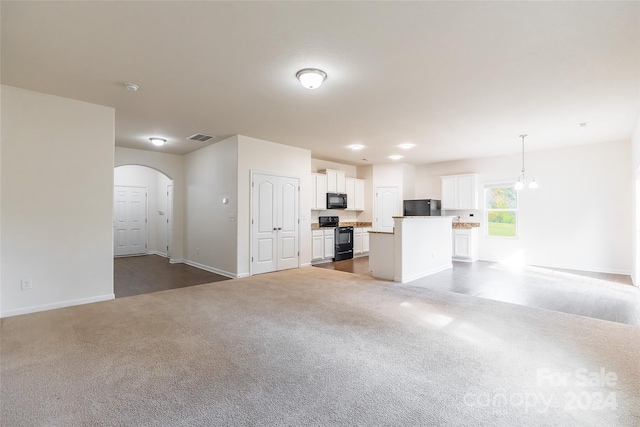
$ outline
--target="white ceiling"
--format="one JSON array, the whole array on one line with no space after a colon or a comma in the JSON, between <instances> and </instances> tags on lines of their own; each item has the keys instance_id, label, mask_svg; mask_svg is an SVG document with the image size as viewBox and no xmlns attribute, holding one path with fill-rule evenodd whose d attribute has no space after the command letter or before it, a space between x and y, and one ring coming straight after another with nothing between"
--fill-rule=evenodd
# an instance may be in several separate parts
<instances>
[{"instance_id":1,"label":"white ceiling","mask_svg":"<svg viewBox=\"0 0 640 427\"><path fill-rule=\"evenodd\" d=\"M313 157L352 164L389 163L388 154L404 154L403 162L417 164L519 152L521 133L528 133L527 150L630 139L639 114L640 80L640 2L115 2L15 2L1 1L1 81L5 84L113 107L116 112L116 145L172 153L187 153L208 144L185 140L197 132L219 136L212 143L235 133L310 149ZM298 69L317 66L329 75L324 85L315 91L302 88L294 76ZM152 135L168 138L167 146L157 149L147 142ZM126 91L124 82L136 82L141 88L136 92ZM351 152L346 146L357 143L367 146L363 151ZM417 147L403 152L396 145L409 141ZM587 122L585 130L577 124Z\"/></svg>"}]
</instances>

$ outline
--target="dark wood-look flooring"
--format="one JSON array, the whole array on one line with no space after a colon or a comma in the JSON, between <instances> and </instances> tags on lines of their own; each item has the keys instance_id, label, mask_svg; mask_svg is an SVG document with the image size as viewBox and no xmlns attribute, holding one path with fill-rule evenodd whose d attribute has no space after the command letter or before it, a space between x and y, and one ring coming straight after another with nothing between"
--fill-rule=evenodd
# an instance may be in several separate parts
<instances>
[{"instance_id":1,"label":"dark wood-look flooring","mask_svg":"<svg viewBox=\"0 0 640 427\"><path fill-rule=\"evenodd\" d=\"M333 262L329 262L320 264L313 265L316 267L335 270L363 275L372 276L371 272L369 268L369 259L367 255L363 257L358 257L351 259Z\"/></svg>"},{"instance_id":2,"label":"dark wood-look flooring","mask_svg":"<svg viewBox=\"0 0 640 427\"><path fill-rule=\"evenodd\" d=\"M640 288L633 286L630 276L528 266L521 268L510 268L502 264L482 261L472 263L454 262L453 268L401 285L415 289L426 288L431 290L452 292L531 307L556 311L633 325L640 326ZM367 256L354 259L316 265L315 267L326 268L359 274L370 275Z\"/></svg>"},{"instance_id":3,"label":"dark wood-look flooring","mask_svg":"<svg viewBox=\"0 0 640 427\"><path fill-rule=\"evenodd\" d=\"M114 258L114 290L116 298L143 294L165 290L179 288L220 281L229 279L226 277L184 264L170 264L168 259L157 255L143 255L145 256L122 257Z\"/></svg>"}]
</instances>

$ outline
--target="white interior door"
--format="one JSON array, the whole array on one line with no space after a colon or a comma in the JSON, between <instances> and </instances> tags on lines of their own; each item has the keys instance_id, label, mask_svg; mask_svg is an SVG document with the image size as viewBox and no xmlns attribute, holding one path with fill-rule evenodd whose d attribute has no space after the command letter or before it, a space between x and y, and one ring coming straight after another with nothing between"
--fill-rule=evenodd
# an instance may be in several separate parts
<instances>
[{"instance_id":1,"label":"white interior door","mask_svg":"<svg viewBox=\"0 0 640 427\"><path fill-rule=\"evenodd\" d=\"M114 256L136 255L145 254L147 251L147 189L143 187L114 186Z\"/></svg>"},{"instance_id":2,"label":"white interior door","mask_svg":"<svg viewBox=\"0 0 640 427\"><path fill-rule=\"evenodd\" d=\"M278 177L277 188L278 188L277 207L277 261L276 270L296 268L299 266L298 247L298 230L299 226L298 221L298 179L282 177Z\"/></svg>"},{"instance_id":3,"label":"white interior door","mask_svg":"<svg viewBox=\"0 0 640 427\"><path fill-rule=\"evenodd\" d=\"M294 178L281 177L262 174L254 174L252 181L252 253L251 258L252 274L257 274L298 267L299 263L298 248L298 180Z\"/></svg>"},{"instance_id":4,"label":"white interior door","mask_svg":"<svg viewBox=\"0 0 640 427\"><path fill-rule=\"evenodd\" d=\"M252 273L257 274L275 271L277 263L276 259L277 243L276 239L277 235L276 199L277 191L277 177L268 175L254 174L252 182L252 232L253 236L252 265Z\"/></svg>"},{"instance_id":5,"label":"white interior door","mask_svg":"<svg viewBox=\"0 0 640 427\"><path fill-rule=\"evenodd\" d=\"M173 185L167 185L167 207L166 211L167 213L166 217L167 223L167 257L170 258L171 256L172 245L173 225Z\"/></svg>"},{"instance_id":6,"label":"white interior door","mask_svg":"<svg viewBox=\"0 0 640 427\"><path fill-rule=\"evenodd\" d=\"M397 187L376 187L376 206L375 211L376 215L375 220L375 229L378 231L393 231L394 225L393 216L398 216L398 191Z\"/></svg>"}]
</instances>

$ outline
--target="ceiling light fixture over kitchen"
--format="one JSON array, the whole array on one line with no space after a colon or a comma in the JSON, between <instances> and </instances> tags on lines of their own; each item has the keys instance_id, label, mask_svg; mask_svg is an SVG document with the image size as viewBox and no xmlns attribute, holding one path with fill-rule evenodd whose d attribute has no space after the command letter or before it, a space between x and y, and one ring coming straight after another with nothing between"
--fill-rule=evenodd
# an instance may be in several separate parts
<instances>
[{"instance_id":1,"label":"ceiling light fixture over kitchen","mask_svg":"<svg viewBox=\"0 0 640 427\"><path fill-rule=\"evenodd\" d=\"M521 174L518 179L514 187L516 191L522 190L529 179L525 175L524 149L524 140L527 135L523 134L518 136L520 136L522 140L522 167ZM538 188L538 184L536 182L534 177L532 176L529 183L527 185L529 189L534 189Z\"/></svg>"},{"instance_id":2,"label":"ceiling light fixture over kitchen","mask_svg":"<svg viewBox=\"0 0 640 427\"><path fill-rule=\"evenodd\" d=\"M402 158L404 156L400 155L392 155L388 156L389 159L394 160L398 160Z\"/></svg>"},{"instance_id":3,"label":"ceiling light fixture over kitchen","mask_svg":"<svg viewBox=\"0 0 640 427\"><path fill-rule=\"evenodd\" d=\"M159 138L153 137L154 138L149 138L152 144L156 146L162 146L166 143L166 139Z\"/></svg>"},{"instance_id":4,"label":"ceiling light fixture over kitchen","mask_svg":"<svg viewBox=\"0 0 640 427\"><path fill-rule=\"evenodd\" d=\"M302 85L304 87L308 89L315 89L319 87L324 81L327 77L327 74L323 71L318 69L312 68L306 68L308 69L303 69L297 72L296 76Z\"/></svg>"},{"instance_id":5,"label":"ceiling light fixture over kitchen","mask_svg":"<svg viewBox=\"0 0 640 427\"><path fill-rule=\"evenodd\" d=\"M353 150L360 150L364 148L365 148L365 146L361 144L352 144L347 147Z\"/></svg>"},{"instance_id":6,"label":"ceiling light fixture over kitchen","mask_svg":"<svg viewBox=\"0 0 640 427\"><path fill-rule=\"evenodd\" d=\"M397 146L402 149L409 149L414 147L416 145L412 143L404 143Z\"/></svg>"}]
</instances>

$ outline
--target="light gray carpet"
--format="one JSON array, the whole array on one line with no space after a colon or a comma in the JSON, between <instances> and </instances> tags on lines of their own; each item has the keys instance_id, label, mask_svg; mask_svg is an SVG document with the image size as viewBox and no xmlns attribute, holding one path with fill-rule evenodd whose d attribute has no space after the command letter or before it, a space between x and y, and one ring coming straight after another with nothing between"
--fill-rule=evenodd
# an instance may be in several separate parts
<instances>
[{"instance_id":1,"label":"light gray carpet","mask_svg":"<svg viewBox=\"0 0 640 427\"><path fill-rule=\"evenodd\" d=\"M357 275L321 269L305 268L3 319L1 346L1 426L426 426L640 426L640 328L449 293L403 287ZM582 375L603 371L609 375L609 384L581 385Z\"/></svg>"}]
</instances>

